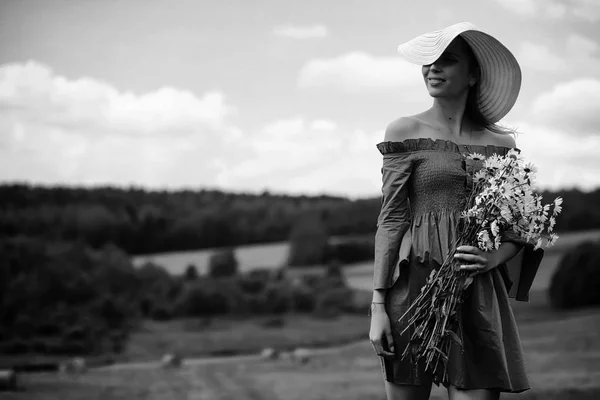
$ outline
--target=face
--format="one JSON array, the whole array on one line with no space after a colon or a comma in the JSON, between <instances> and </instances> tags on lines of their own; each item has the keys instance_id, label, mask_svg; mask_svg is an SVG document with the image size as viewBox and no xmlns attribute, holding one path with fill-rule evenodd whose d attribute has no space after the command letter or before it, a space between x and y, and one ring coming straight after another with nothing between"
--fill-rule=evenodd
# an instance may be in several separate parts
<instances>
[{"instance_id":1,"label":"face","mask_svg":"<svg viewBox=\"0 0 600 400\"><path fill-rule=\"evenodd\" d=\"M422 72L425 83L430 95L435 98L438 97L448 98L461 96L467 92L470 86L470 82L474 79L474 75L471 70L471 58L472 56L466 43L462 38L457 37L446 49L442 55L432 64L422 66Z\"/></svg>"}]
</instances>

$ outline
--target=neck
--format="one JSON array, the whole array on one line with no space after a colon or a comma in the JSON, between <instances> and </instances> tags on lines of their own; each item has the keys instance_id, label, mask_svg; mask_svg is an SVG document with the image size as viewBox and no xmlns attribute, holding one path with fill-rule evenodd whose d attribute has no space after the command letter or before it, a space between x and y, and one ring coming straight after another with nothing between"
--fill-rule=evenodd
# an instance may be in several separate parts
<instances>
[{"instance_id":1,"label":"neck","mask_svg":"<svg viewBox=\"0 0 600 400\"><path fill-rule=\"evenodd\" d=\"M465 98L448 100L450 99L436 98L434 99L434 103L430 111L436 120L438 120L442 125L448 129L453 136L459 137L464 135L466 122L465 114L466 104L466 95Z\"/></svg>"}]
</instances>

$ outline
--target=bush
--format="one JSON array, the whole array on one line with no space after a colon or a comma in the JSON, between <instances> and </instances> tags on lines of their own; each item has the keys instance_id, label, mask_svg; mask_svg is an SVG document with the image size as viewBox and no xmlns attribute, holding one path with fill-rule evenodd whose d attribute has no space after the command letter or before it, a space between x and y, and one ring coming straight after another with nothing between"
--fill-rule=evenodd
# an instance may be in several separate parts
<instances>
[{"instance_id":1,"label":"bush","mask_svg":"<svg viewBox=\"0 0 600 400\"><path fill-rule=\"evenodd\" d=\"M35 334L36 328L32 320L29 316L25 315L19 315L15 321L13 325L13 332L14 336L19 337L25 339L31 339Z\"/></svg>"},{"instance_id":2,"label":"bush","mask_svg":"<svg viewBox=\"0 0 600 400\"><path fill-rule=\"evenodd\" d=\"M259 293L253 294L245 294L246 310L248 314L255 315L266 314L268 309L267 304L266 297L264 291Z\"/></svg>"},{"instance_id":3,"label":"bush","mask_svg":"<svg viewBox=\"0 0 600 400\"><path fill-rule=\"evenodd\" d=\"M207 280L202 280L194 284L187 286L178 301L176 307L178 315L189 317L198 317L218 315L228 313L230 309L228 294L221 291L217 285L211 284L207 284Z\"/></svg>"},{"instance_id":4,"label":"bush","mask_svg":"<svg viewBox=\"0 0 600 400\"><path fill-rule=\"evenodd\" d=\"M291 292L288 285L280 283L270 283L265 289L264 299L265 303L264 307L267 313L272 314L281 314L291 310Z\"/></svg>"},{"instance_id":5,"label":"bush","mask_svg":"<svg viewBox=\"0 0 600 400\"><path fill-rule=\"evenodd\" d=\"M167 314L172 313L173 303L183 289L183 282L182 282L167 272L162 266L151 263L146 263L138 269L137 274L140 284L140 293L139 308L141 313L145 318L149 318L157 320L164 320L170 318Z\"/></svg>"},{"instance_id":6,"label":"bush","mask_svg":"<svg viewBox=\"0 0 600 400\"><path fill-rule=\"evenodd\" d=\"M51 244L39 239L24 238L0 239L0 319L2 323L2 335L0 346L5 352L18 353L43 350L44 354L67 354L100 353L110 348L109 336L116 331L127 337L138 318L139 281L129 256L114 246L107 246L100 250L92 250L79 243L56 242Z\"/></svg>"},{"instance_id":7,"label":"bush","mask_svg":"<svg viewBox=\"0 0 600 400\"><path fill-rule=\"evenodd\" d=\"M255 277L248 276L244 276L239 278L238 283L240 288L244 293L253 294L257 294L263 291L266 286L268 282L268 279L264 279Z\"/></svg>"},{"instance_id":8,"label":"bush","mask_svg":"<svg viewBox=\"0 0 600 400\"><path fill-rule=\"evenodd\" d=\"M327 251L328 235L324 224L320 216L315 213L310 213L300 217L298 221L293 228L290 237L290 247L288 261L288 266L302 266L319 265L326 261Z\"/></svg>"},{"instance_id":9,"label":"bush","mask_svg":"<svg viewBox=\"0 0 600 400\"><path fill-rule=\"evenodd\" d=\"M15 337L14 339L6 341L0 344L0 349L2 353L11 355L22 354L28 353L33 347L33 342L29 340L20 339Z\"/></svg>"},{"instance_id":10,"label":"bush","mask_svg":"<svg viewBox=\"0 0 600 400\"><path fill-rule=\"evenodd\" d=\"M271 317L262 322L261 325L263 327L272 329L277 328L283 328L285 324L285 320L281 317Z\"/></svg>"},{"instance_id":11,"label":"bush","mask_svg":"<svg viewBox=\"0 0 600 400\"><path fill-rule=\"evenodd\" d=\"M318 294L316 308L317 314L326 315L331 314L335 315L339 313L354 311L353 291L350 288L340 287L339 288L331 289Z\"/></svg>"},{"instance_id":12,"label":"bush","mask_svg":"<svg viewBox=\"0 0 600 400\"><path fill-rule=\"evenodd\" d=\"M304 312L309 313L314 311L316 307L316 296L314 291L307 288L294 288L291 293L292 297L292 303L294 311L300 312Z\"/></svg>"},{"instance_id":13,"label":"bush","mask_svg":"<svg viewBox=\"0 0 600 400\"><path fill-rule=\"evenodd\" d=\"M552 277L549 289L549 294L551 305L556 308L566 309L600 305L600 292L598 289L600 286L600 242L585 242L567 251L563 257L557 269Z\"/></svg>"},{"instance_id":14,"label":"bush","mask_svg":"<svg viewBox=\"0 0 600 400\"><path fill-rule=\"evenodd\" d=\"M233 249L230 248L225 250L219 251L211 255L209 262L209 276L214 278L235 276L238 272L238 263Z\"/></svg>"},{"instance_id":15,"label":"bush","mask_svg":"<svg viewBox=\"0 0 600 400\"><path fill-rule=\"evenodd\" d=\"M335 276L327 277L327 276L319 279L314 282L314 290L318 293L325 293L333 290L340 289L347 289L346 280L344 276Z\"/></svg>"},{"instance_id":16,"label":"bush","mask_svg":"<svg viewBox=\"0 0 600 400\"><path fill-rule=\"evenodd\" d=\"M343 264L348 264L372 260L374 259L374 238L366 238L364 239L351 239L336 243L328 244L327 249L327 261L337 260L339 262Z\"/></svg>"},{"instance_id":17,"label":"bush","mask_svg":"<svg viewBox=\"0 0 600 400\"><path fill-rule=\"evenodd\" d=\"M166 321L170 320L174 317L174 313L172 307L164 305L162 306L158 306L152 310L151 318L156 321Z\"/></svg>"},{"instance_id":18,"label":"bush","mask_svg":"<svg viewBox=\"0 0 600 400\"><path fill-rule=\"evenodd\" d=\"M32 340L31 349L34 353L40 354L43 354L48 352L48 346L46 345L46 341L42 338L37 338Z\"/></svg>"},{"instance_id":19,"label":"bush","mask_svg":"<svg viewBox=\"0 0 600 400\"><path fill-rule=\"evenodd\" d=\"M199 274L195 265L191 264L189 264L186 268L184 275L184 279L187 281L194 281L198 278Z\"/></svg>"},{"instance_id":20,"label":"bush","mask_svg":"<svg viewBox=\"0 0 600 400\"><path fill-rule=\"evenodd\" d=\"M244 275L244 277L251 279L255 279L260 280L267 281L271 279L271 276L272 270L268 268L254 268L249 271L247 271Z\"/></svg>"},{"instance_id":21,"label":"bush","mask_svg":"<svg viewBox=\"0 0 600 400\"><path fill-rule=\"evenodd\" d=\"M343 275L341 267L342 267L341 263L337 260L334 260L328 264L326 271L326 274L325 274L327 278L342 279L343 279Z\"/></svg>"}]
</instances>

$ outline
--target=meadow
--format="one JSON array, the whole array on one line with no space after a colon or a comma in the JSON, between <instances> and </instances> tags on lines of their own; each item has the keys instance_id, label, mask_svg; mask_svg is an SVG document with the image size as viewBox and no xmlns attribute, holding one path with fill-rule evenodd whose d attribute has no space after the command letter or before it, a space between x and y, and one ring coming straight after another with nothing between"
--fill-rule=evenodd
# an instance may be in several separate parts
<instances>
[{"instance_id":1,"label":"meadow","mask_svg":"<svg viewBox=\"0 0 600 400\"><path fill-rule=\"evenodd\" d=\"M162 369L157 362L100 368L81 375L36 374L23 376L21 382L27 391L5 394L2 398L19 400L148 399L198 399L309 400L342 399L347 400L384 399L379 363L366 339L349 345L316 352L307 364L300 364L287 360L263 360L254 357L236 358L231 361L190 360L178 369ZM532 390L518 395L507 395L503 398L564 400L577 399L596 399L600 397L600 341L600 310L594 309L558 313L549 309L543 292L534 292L530 303L514 303L532 386ZM446 398L443 388L433 387L432 399Z\"/></svg>"},{"instance_id":2,"label":"meadow","mask_svg":"<svg viewBox=\"0 0 600 400\"><path fill-rule=\"evenodd\" d=\"M284 325L279 328L267 327L258 319L238 320L219 318L206 325L201 321L186 320L146 323L145 329L135 334L121 360L128 362L94 369L83 375L65 375L53 373L22 374L20 381L24 391L0 394L0 399L33 400L65 399L253 399L257 400L342 399L348 400L384 399L379 363L366 338L368 331L368 316L364 315L343 315L336 318L318 320L308 316L284 315ZM540 399L600 399L600 309L595 308L572 311L556 311L549 307L546 289L564 250L583 240L600 238L600 231L565 234L556 247L548 251L535 281L530 303L513 302L533 389L519 395L506 395L505 398ZM315 348L309 362L302 365L289 360L263 360L256 356L208 357L238 354L255 354L262 348L272 346L290 350L296 346ZM361 295L356 301L368 301L370 284L371 263L346 266L344 272L349 282ZM263 260L256 259L256 249L237 249L241 267L266 266L266 258L285 248L283 244L267 245ZM157 359L167 351L179 351L191 357L178 369L162 369ZM164 266L174 272L178 265L190 263L179 254L173 255L172 264L166 257ZM446 398L445 389L434 387L432 399ZM211 254L207 251L195 253Z\"/></svg>"}]
</instances>

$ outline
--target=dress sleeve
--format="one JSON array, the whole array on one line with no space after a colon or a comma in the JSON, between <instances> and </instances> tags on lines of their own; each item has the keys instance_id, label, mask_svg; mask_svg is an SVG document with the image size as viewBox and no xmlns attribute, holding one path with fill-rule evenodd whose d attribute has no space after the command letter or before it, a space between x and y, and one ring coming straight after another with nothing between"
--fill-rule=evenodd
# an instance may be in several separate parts
<instances>
[{"instance_id":1,"label":"dress sleeve","mask_svg":"<svg viewBox=\"0 0 600 400\"><path fill-rule=\"evenodd\" d=\"M381 209L377 221L377 231L375 237L375 251L373 289L389 289L393 284L394 274L399 258L400 245L405 234L410 226L410 214L408 194L408 181L412 171L410 153L395 153L391 154L384 154L382 171L382 200Z\"/></svg>"},{"instance_id":2,"label":"dress sleeve","mask_svg":"<svg viewBox=\"0 0 600 400\"><path fill-rule=\"evenodd\" d=\"M517 255L507 262L502 268L503 276L505 280L509 297L514 298L518 301L529 302L529 293L533 282L544 254L544 249L533 250L535 246L511 231L505 231L501 233L501 242L511 242L522 246Z\"/></svg>"}]
</instances>

